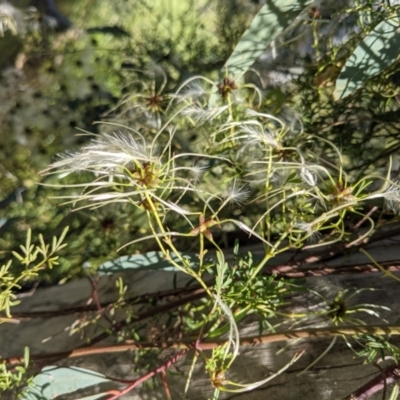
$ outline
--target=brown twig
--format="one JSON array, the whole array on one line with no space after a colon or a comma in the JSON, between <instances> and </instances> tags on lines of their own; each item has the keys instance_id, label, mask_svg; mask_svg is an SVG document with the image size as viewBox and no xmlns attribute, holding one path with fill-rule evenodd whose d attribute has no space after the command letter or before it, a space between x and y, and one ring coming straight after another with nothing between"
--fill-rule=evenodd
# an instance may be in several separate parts
<instances>
[{"instance_id":1,"label":"brown twig","mask_svg":"<svg viewBox=\"0 0 400 400\"><path fill-rule=\"evenodd\" d=\"M186 350L194 348L201 351L207 350L211 350L225 343L227 339L217 339L213 341L204 340L203 342L197 342L196 339L186 339L188 340L176 341L142 342L126 343L99 347L79 348L70 351L66 351L43 355L30 355L30 361L51 361L55 359L74 358L99 354L112 353L131 351L142 349L182 349ZM307 338L344 336L366 334L387 335L400 335L400 325L375 325L373 326L351 326L320 328L312 328L300 330L293 330L270 334L245 337L240 338L240 346L251 346L259 344L269 343L294 339ZM14 366L23 363L23 357L12 357L4 360L7 366Z\"/></svg>"},{"instance_id":2,"label":"brown twig","mask_svg":"<svg viewBox=\"0 0 400 400\"><path fill-rule=\"evenodd\" d=\"M354 231L358 229L374 212L378 210L378 208L377 206L373 206L367 214L365 214L363 218L354 226L352 230Z\"/></svg>"},{"instance_id":3,"label":"brown twig","mask_svg":"<svg viewBox=\"0 0 400 400\"><path fill-rule=\"evenodd\" d=\"M96 307L98 314L100 314L111 324L113 322L106 313L106 308L103 307L100 302L97 289L98 277L96 281L91 278L90 276L87 277L92 287L91 298L93 301Z\"/></svg>"},{"instance_id":4,"label":"brown twig","mask_svg":"<svg viewBox=\"0 0 400 400\"><path fill-rule=\"evenodd\" d=\"M91 298L94 302L95 305L98 312L103 313L104 313L104 308L101 304L99 298L97 290L97 286L98 278L95 282L91 277L88 276L87 278L89 281L92 288L91 297Z\"/></svg>"}]
</instances>

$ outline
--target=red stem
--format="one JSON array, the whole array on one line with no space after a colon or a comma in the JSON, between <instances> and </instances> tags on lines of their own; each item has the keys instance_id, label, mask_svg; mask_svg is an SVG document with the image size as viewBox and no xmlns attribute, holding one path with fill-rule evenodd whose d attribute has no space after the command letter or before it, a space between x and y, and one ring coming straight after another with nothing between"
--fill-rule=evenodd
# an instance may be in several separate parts
<instances>
[{"instance_id":1,"label":"red stem","mask_svg":"<svg viewBox=\"0 0 400 400\"><path fill-rule=\"evenodd\" d=\"M399 364L394 364L385 368L382 373L377 376L352 393L348 396L347 396L342 400L366 400L371 398L372 396L385 388L385 386L392 384L396 380L400 379L400 368Z\"/></svg>"},{"instance_id":2,"label":"red stem","mask_svg":"<svg viewBox=\"0 0 400 400\"><path fill-rule=\"evenodd\" d=\"M136 380L121 391L117 394L106 400L117 400L123 395L129 392L143 382L151 378L158 373L165 372L167 368L176 362L187 353L188 349L185 349L174 356L165 362L165 363Z\"/></svg>"}]
</instances>

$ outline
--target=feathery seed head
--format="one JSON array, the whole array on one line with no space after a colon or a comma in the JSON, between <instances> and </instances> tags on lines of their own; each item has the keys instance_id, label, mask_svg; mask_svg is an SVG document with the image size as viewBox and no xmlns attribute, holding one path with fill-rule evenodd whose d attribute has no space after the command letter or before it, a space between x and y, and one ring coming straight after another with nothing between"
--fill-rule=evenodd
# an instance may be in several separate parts
<instances>
[{"instance_id":1,"label":"feathery seed head","mask_svg":"<svg viewBox=\"0 0 400 400\"><path fill-rule=\"evenodd\" d=\"M321 233L318 231L318 227L316 223L314 221L310 222L306 222L302 221L303 222L298 222L294 224L294 227L299 230L305 232L307 236L308 236L307 241L311 243L315 243L319 241L321 237Z\"/></svg>"},{"instance_id":2,"label":"feathery seed head","mask_svg":"<svg viewBox=\"0 0 400 400\"><path fill-rule=\"evenodd\" d=\"M316 186L317 182L317 177L315 173L307 166L303 166L301 169L300 176L303 182L312 187Z\"/></svg>"},{"instance_id":3,"label":"feathery seed head","mask_svg":"<svg viewBox=\"0 0 400 400\"><path fill-rule=\"evenodd\" d=\"M232 183L230 183L224 195L224 196L229 203L234 204L238 206L243 206L247 199L248 199L250 194L250 190L245 187L244 185L240 186L237 180L235 178Z\"/></svg>"},{"instance_id":4,"label":"feathery seed head","mask_svg":"<svg viewBox=\"0 0 400 400\"><path fill-rule=\"evenodd\" d=\"M192 167L189 168L190 175L191 175L194 182L198 182L201 178L204 173L208 168L208 162L207 162L204 160L200 160L196 162L195 162Z\"/></svg>"},{"instance_id":5,"label":"feathery seed head","mask_svg":"<svg viewBox=\"0 0 400 400\"><path fill-rule=\"evenodd\" d=\"M389 185L387 189L382 192L372 194L366 197L365 200L370 200L376 198L383 198L385 201L386 207L394 213L398 213L400 210L400 183L396 181L393 184Z\"/></svg>"},{"instance_id":6,"label":"feathery seed head","mask_svg":"<svg viewBox=\"0 0 400 400\"><path fill-rule=\"evenodd\" d=\"M114 202L127 202L129 197L136 205L141 205L146 198L146 193L151 194L160 188L165 189L170 173L169 168L164 166L158 152L153 145L149 145L142 139L137 140L129 134L115 133L111 134L104 134L93 140L79 152L73 153L67 153L63 155L42 173L51 174L60 170L69 173L85 171L94 173L96 177L93 181L84 184L70 185L76 187L84 187L84 193L72 195L68 197L77 201L85 200L100 206Z\"/></svg>"},{"instance_id":7,"label":"feathery seed head","mask_svg":"<svg viewBox=\"0 0 400 400\"><path fill-rule=\"evenodd\" d=\"M186 108L182 111L182 115L186 116L190 118L193 118L196 123L200 125L207 122L211 122L229 108L229 105L219 106L221 107L209 108L201 105L197 103L195 103L190 106Z\"/></svg>"},{"instance_id":8,"label":"feathery seed head","mask_svg":"<svg viewBox=\"0 0 400 400\"><path fill-rule=\"evenodd\" d=\"M136 140L130 135L125 135L121 133L115 133L111 134L104 134L97 138L92 140L90 144L82 148L81 152L62 154L57 161L50 165L48 169L43 172L47 174L57 170L62 170L70 172L85 171L90 171L96 173L103 173L112 174L121 172L121 168L127 167L130 163L157 163L158 161L154 153L154 149L148 148L146 144Z\"/></svg>"},{"instance_id":9,"label":"feathery seed head","mask_svg":"<svg viewBox=\"0 0 400 400\"><path fill-rule=\"evenodd\" d=\"M203 97L204 96L209 94L200 80L197 79L192 81L186 85L184 89L177 95L173 96L179 100L196 100Z\"/></svg>"},{"instance_id":10,"label":"feathery seed head","mask_svg":"<svg viewBox=\"0 0 400 400\"><path fill-rule=\"evenodd\" d=\"M267 145L271 146L275 148L279 148L280 147L279 143L270 132L267 132L261 125L257 123L258 124L243 124L240 129L249 143L250 144L260 144Z\"/></svg>"},{"instance_id":11,"label":"feathery seed head","mask_svg":"<svg viewBox=\"0 0 400 400\"><path fill-rule=\"evenodd\" d=\"M396 181L394 184L389 186L389 187L383 194L384 200L385 198L386 205L391 211L395 213L399 212L400 208L400 187L399 185Z\"/></svg>"}]
</instances>

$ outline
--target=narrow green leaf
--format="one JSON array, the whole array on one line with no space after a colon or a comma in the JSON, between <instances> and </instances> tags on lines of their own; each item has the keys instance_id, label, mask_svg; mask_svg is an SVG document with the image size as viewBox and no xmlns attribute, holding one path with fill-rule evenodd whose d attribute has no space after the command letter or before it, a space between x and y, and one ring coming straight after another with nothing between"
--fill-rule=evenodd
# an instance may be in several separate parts
<instances>
[{"instance_id":1,"label":"narrow green leaf","mask_svg":"<svg viewBox=\"0 0 400 400\"><path fill-rule=\"evenodd\" d=\"M42 250L41 253L45 255L47 253L48 247L48 245L47 247L44 241L43 235L41 234L39 234L39 238L41 249Z\"/></svg>"},{"instance_id":2,"label":"narrow green leaf","mask_svg":"<svg viewBox=\"0 0 400 400\"><path fill-rule=\"evenodd\" d=\"M21 366L16 366L15 369L18 373L18 375L16 376L21 377L25 372L26 374L26 370L25 367Z\"/></svg>"},{"instance_id":3,"label":"narrow green leaf","mask_svg":"<svg viewBox=\"0 0 400 400\"><path fill-rule=\"evenodd\" d=\"M399 30L400 22L398 17L380 22L359 45L350 57L343 68L336 82L336 87L333 95L335 100L344 98L363 86L367 80L377 75L390 66L398 58L400 46L400 32Z\"/></svg>"},{"instance_id":4,"label":"narrow green leaf","mask_svg":"<svg viewBox=\"0 0 400 400\"><path fill-rule=\"evenodd\" d=\"M389 400L396 400L398 398L399 392L399 386L397 385L396 384L393 388L392 392L390 396Z\"/></svg>"},{"instance_id":5,"label":"narrow green leaf","mask_svg":"<svg viewBox=\"0 0 400 400\"><path fill-rule=\"evenodd\" d=\"M69 244L66 243L62 244L58 246L57 247L57 251L59 251L64 248L68 246L68 245Z\"/></svg>"},{"instance_id":6,"label":"narrow green leaf","mask_svg":"<svg viewBox=\"0 0 400 400\"><path fill-rule=\"evenodd\" d=\"M13 256L17 258L18 260L22 262L24 261L24 257L23 257L18 253L14 251L12 251Z\"/></svg>"},{"instance_id":7,"label":"narrow green leaf","mask_svg":"<svg viewBox=\"0 0 400 400\"><path fill-rule=\"evenodd\" d=\"M24 364L25 368L28 368L29 362L30 353L29 348L30 347L26 346L24 348Z\"/></svg>"},{"instance_id":8,"label":"narrow green leaf","mask_svg":"<svg viewBox=\"0 0 400 400\"><path fill-rule=\"evenodd\" d=\"M229 331L231 327L231 323L227 323L213 331L213 332L209 333L207 337L210 338L221 337L219 336L223 335ZM241 321L249 312L249 307L244 307L244 308L235 313L234 318L236 323Z\"/></svg>"},{"instance_id":9,"label":"narrow green leaf","mask_svg":"<svg viewBox=\"0 0 400 400\"><path fill-rule=\"evenodd\" d=\"M57 243L58 245L57 237L55 236L53 236L52 241L52 245L51 249L53 249L50 251L55 252L57 249Z\"/></svg>"},{"instance_id":10,"label":"narrow green leaf","mask_svg":"<svg viewBox=\"0 0 400 400\"><path fill-rule=\"evenodd\" d=\"M63 242L66 236L69 229L69 226L67 226L63 231L57 241L56 237L53 237L53 251L55 251L61 249L61 245ZM62 247L64 247L68 244L63 244Z\"/></svg>"},{"instance_id":11,"label":"narrow green leaf","mask_svg":"<svg viewBox=\"0 0 400 400\"><path fill-rule=\"evenodd\" d=\"M26 253L25 253L26 255L30 252L32 247L31 246L31 233L32 233L30 228L29 227L27 234L26 243L25 250L26 248Z\"/></svg>"}]
</instances>

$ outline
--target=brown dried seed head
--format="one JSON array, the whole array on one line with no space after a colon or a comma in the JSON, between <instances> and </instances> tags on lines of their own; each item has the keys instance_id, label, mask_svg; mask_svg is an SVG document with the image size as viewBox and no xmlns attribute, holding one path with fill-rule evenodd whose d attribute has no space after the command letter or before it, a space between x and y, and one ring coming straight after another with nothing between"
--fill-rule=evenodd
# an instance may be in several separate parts
<instances>
[{"instance_id":1,"label":"brown dried seed head","mask_svg":"<svg viewBox=\"0 0 400 400\"><path fill-rule=\"evenodd\" d=\"M218 85L218 93L219 93L221 97L225 99L232 91L237 89L238 88L234 80L228 78L224 78L223 82Z\"/></svg>"}]
</instances>

